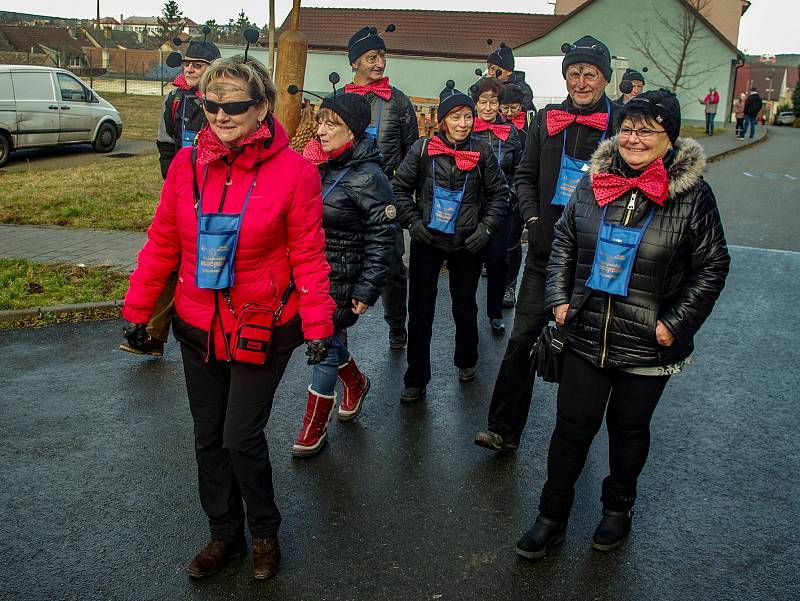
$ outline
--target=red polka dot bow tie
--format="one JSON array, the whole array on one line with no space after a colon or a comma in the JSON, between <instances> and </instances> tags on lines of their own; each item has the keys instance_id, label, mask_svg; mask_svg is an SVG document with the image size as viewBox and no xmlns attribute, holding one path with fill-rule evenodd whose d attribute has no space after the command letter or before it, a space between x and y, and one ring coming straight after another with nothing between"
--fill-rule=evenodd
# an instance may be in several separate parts
<instances>
[{"instance_id":1,"label":"red polka dot bow tie","mask_svg":"<svg viewBox=\"0 0 800 601\"><path fill-rule=\"evenodd\" d=\"M470 171L475 168L480 158L480 152L476 151L456 150L449 147L438 137L433 137L428 144L428 155L432 157L438 155L444 154L454 157L457 168L462 171Z\"/></svg>"},{"instance_id":2,"label":"red polka dot bow tie","mask_svg":"<svg viewBox=\"0 0 800 601\"><path fill-rule=\"evenodd\" d=\"M669 194L669 185L667 173L662 160L658 159L647 168L641 175L631 178L626 178L620 175L609 173L597 173L592 176L592 188L599 206L603 207L627 192L637 188L653 201L662 206Z\"/></svg>"},{"instance_id":3,"label":"red polka dot bow tie","mask_svg":"<svg viewBox=\"0 0 800 601\"><path fill-rule=\"evenodd\" d=\"M345 84L345 93L354 93L363 96L369 93L373 93L384 100L389 101L392 93L388 77L385 77L380 80L364 86L353 83Z\"/></svg>"},{"instance_id":4,"label":"red polka dot bow tie","mask_svg":"<svg viewBox=\"0 0 800 601\"><path fill-rule=\"evenodd\" d=\"M511 127L508 125L487 122L479 118L474 121L473 132L480 132L489 130L493 132L496 137L503 141L507 140L509 136Z\"/></svg>"},{"instance_id":5,"label":"red polka dot bow tie","mask_svg":"<svg viewBox=\"0 0 800 601\"><path fill-rule=\"evenodd\" d=\"M319 165L339 156L353 146L351 141L346 142L342 147L330 153L325 152L318 138L312 138L306 145L303 151L303 156L312 162L316 165Z\"/></svg>"},{"instance_id":6,"label":"red polka dot bow tie","mask_svg":"<svg viewBox=\"0 0 800 601\"><path fill-rule=\"evenodd\" d=\"M511 120L514 125L518 130L522 130L526 127L527 121L527 113L523 111L518 114L514 117Z\"/></svg>"},{"instance_id":7,"label":"red polka dot bow tie","mask_svg":"<svg viewBox=\"0 0 800 601\"><path fill-rule=\"evenodd\" d=\"M199 165L206 165L217 159L224 157L228 157L233 151L242 149L243 147L267 140L273 136L266 122L264 122L255 132L245 139L238 149L229 148L224 145L210 127L207 125L201 130L198 136L198 142L197 161Z\"/></svg>"},{"instance_id":8,"label":"red polka dot bow tie","mask_svg":"<svg viewBox=\"0 0 800 601\"><path fill-rule=\"evenodd\" d=\"M172 82L173 86L185 91L190 91L192 88L188 83L183 73L180 73ZM202 98L202 94L199 89L195 89L194 93L198 98Z\"/></svg>"},{"instance_id":9,"label":"red polka dot bow tie","mask_svg":"<svg viewBox=\"0 0 800 601\"><path fill-rule=\"evenodd\" d=\"M577 115L558 109L554 109L547 112L546 117L546 124L548 136L553 136L561 132L574 122L594 128L602 131L606 131L608 120L608 114L599 112L594 113L587 115Z\"/></svg>"}]
</instances>

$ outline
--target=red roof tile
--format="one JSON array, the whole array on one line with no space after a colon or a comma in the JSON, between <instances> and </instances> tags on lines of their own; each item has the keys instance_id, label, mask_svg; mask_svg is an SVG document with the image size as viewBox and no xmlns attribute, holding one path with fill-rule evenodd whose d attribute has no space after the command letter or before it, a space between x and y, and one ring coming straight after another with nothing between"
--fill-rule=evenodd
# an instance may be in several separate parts
<instances>
[{"instance_id":1,"label":"red roof tile","mask_svg":"<svg viewBox=\"0 0 800 601\"><path fill-rule=\"evenodd\" d=\"M513 48L541 37L565 20L567 16L518 13L487 13L483 12L385 9L325 8L300 8L300 30L308 37L309 49L346 50L348 39L359 29L365 26L373 26L381 30L391 23L395 24L397 30L384 36L390 53L411 55L484 60L492 50L485 41L492 38L494 49L502 41ZM279 28L279 33L290 29L290 15Z\"/></svg>"}]
</instances>

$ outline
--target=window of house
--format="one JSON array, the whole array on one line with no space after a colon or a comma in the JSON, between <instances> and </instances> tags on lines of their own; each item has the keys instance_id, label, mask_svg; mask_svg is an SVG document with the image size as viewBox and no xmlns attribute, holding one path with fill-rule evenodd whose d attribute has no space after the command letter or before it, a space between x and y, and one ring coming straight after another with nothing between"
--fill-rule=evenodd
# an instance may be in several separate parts
<instances>
[{"instance_id":1,"label":"window of house","mask_svg":"<svg viewBox=\"0 0 800 601\"><path fill-rule=\"evenodd\" d=\"M72 56L70 57L69 58L69 68L73 68L78 69L82 67L82 62L81 57L77 56Z\"/></svg>"},{"instance_id":2,"label":"window of house","mask_svg":"<svg viewBox=\"0 0 800 601\"><path fill-rule=\"evenodd\" d=\"M54 100L54 95L52 78L50 72L12 72L12 78L15 95L17 100L46 100L50 101Z\"/></svg>"}]
</instances>

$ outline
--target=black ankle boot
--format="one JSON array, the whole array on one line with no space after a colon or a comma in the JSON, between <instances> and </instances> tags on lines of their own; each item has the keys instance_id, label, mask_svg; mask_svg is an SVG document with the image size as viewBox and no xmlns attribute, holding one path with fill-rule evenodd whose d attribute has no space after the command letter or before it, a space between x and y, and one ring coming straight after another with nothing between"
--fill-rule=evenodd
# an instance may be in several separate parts
<instances>
[{"instance_id":1,"label":"black ankle boot","mask_svg":"<svg viewBox=\"0 0 800 601\"><path fill-rule=\"evenodd\" d=\"M630 533L633 513L633 509L626 511L611 511L604 508L603 516L594 533L592 547L601 551L610 551L622 545L625 541Z\"/></svg>"},{"instance_id":2,"label":"black ankle boot","mask_svg":"<svg viewBox=\"0 0 800 601\"><path fill-rule=\"evenodd\" d=\"M520 539L517 543L516 548L518 554L523 557L529 559L536 559L543 558L546 554L548 550L551 550L564 542L567 523L566 521L558 522L545 517L539 513L534 524Z\"/></svg>"}]
</instances>

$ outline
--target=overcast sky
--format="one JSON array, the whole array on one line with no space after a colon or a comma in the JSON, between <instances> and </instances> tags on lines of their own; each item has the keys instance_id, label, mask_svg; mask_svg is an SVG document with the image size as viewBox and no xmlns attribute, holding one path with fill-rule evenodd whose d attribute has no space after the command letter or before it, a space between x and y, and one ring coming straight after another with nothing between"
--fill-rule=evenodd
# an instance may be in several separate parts
<instances>
[{"instance_id":1,"label":"overcast sky","mask_svg":"<svg viewBox=\"0 0 800 601\"><path fill-rule=\"evenodd\" d=\"M752 0L752 5L743 18L740 31L739 48L748 54L775 53L800 53L800 37L797 26L800 21L800 0ZM268 0L231 0L225 3L214 0L177 0L185 16L201 23L211 17L224 24L243 8L249 17L261 26L268 21ZM50 0L2 0L2 10L57 16L91 18L96 14L96 0L73 0L69 3ZM500 4L481 0L439 0L434 5L437 9L458 10L481 10L501 8L509 12L533 12L552 14L553 6L547 0L504 0ZM303 0L301 5L312 7L338 7L431 9L431 0ZM134 4L128 0L100 0L101 16L131 16L131 7L135 6L136 14L140 16L155 16L159 14L165 0L137 0ZM292 0L275 0L276 20L280 24L291 9Z\"/></svg>"}]
</instances>

